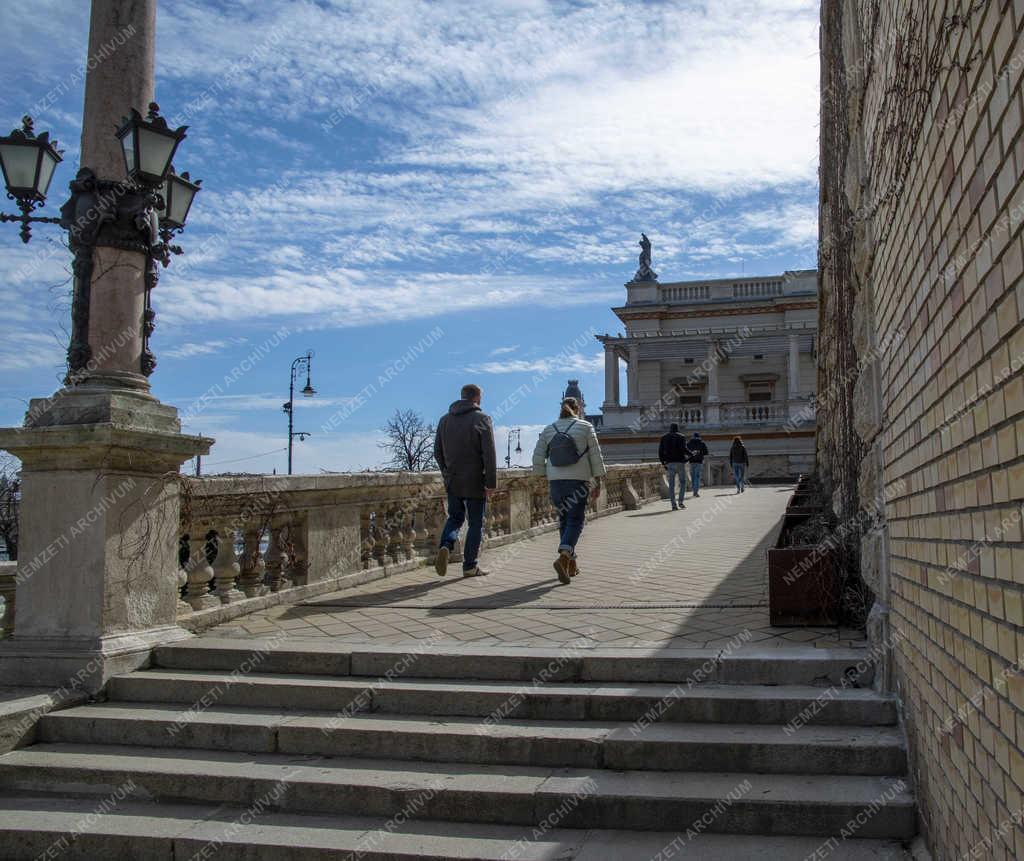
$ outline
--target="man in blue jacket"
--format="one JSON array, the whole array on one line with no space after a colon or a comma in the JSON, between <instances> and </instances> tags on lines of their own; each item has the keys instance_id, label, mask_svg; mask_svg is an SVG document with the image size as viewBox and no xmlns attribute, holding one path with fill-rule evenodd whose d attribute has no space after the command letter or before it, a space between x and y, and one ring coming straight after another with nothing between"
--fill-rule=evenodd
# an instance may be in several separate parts
<instances>
[{"instance_id":1,"label":"man in blue jacket","mask_svg":"<svg viewBox=\"0 0 1024 861\"><path fill-rule=\"evenodd\" d=\"M672 422L669 432L662 437L659 446L659 458L666 470L668 476L669 494L672 510L685 508L684 499L686 488L685 464L689 461L689 453L686 438L678 432L678 424ZM675 486L677 478L679 483L678 500L678 506L676 501Z\"/></svg>"},{"instance_id":2,"label":"man in blue jacket","mask_svg":"<svg viewBox=\"0 0 1024 861\"><path fill-rule=\"evenodd\" d=\"M692 437L687 444L689 455L691 482L694 497L699 497L699 492L701 480L703 461L709 452L707 446L702 440L698 432L694 432Z\"/></svg>"}]
</instances>

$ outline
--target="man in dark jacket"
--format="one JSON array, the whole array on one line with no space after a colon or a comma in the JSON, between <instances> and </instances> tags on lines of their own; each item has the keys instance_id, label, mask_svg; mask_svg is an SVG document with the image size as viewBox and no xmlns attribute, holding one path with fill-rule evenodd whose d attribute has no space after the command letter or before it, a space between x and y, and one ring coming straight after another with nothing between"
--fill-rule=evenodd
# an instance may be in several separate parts
<instances>
[{"instance_id":1,"label":"man in dark jacket","mask_svg":"<svg viewBox=\"0 0 1024 861\"><path fill-rule=\"evenodd\" d=\"M441 536L435 567L440 577L446 574L449 557L460 530L468 515L468 525L463 554L463 576L482 576L489 573L479 568L477 559L482 540L486 500L496 488L496 456L492 421L480 408L482 393L478 386L469 383L461 389L461 399L451 404L448 413L439 420L435 437L434 456L442 473L446 487L448 517Z\"/></svg>"},{"instance_id":2,"label":"man in dark jacket","mask_svg":"<svg viewBox=\"0 0 1024 861\"><path fill-rule=\"evenodd\" d=\"M678 432L678 424L672 422L669 432L662 437L659 446L659 459L667 471L668 476L669 496L673 511L679 508L685 508L684 499L686 488L685 465L689 459L689 454L686 441L683 435ZM677 478L679 482L678 506L676 502L675 485Z\"/></svg>"},{"instance_id":3,"label":"man in dark jacket","mask_svg":"<svg viewBox=\"0 0 1024 861\"><path fill-rule=\"evenodd\" d=\"M689 455L691 478L691 485L694 497L699 497L699 492L701 480L703 461L709 452L707 446L702 440L699 433L695 432L687 444Z\"/></svg>"}]
</instances>

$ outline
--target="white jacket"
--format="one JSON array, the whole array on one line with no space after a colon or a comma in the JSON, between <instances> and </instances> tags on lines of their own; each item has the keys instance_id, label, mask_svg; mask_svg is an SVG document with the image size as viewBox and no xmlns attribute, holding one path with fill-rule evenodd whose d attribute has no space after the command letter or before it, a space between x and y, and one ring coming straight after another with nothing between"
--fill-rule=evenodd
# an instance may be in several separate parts
<instances>
[{"instance_id":1,"label":"white jacket","mask_svg":"<svg viewBox=\"0 0 1024 861\"><path fill-rule=\"evenodd\" d=\"M540 435L533 454L533 473L539 475L545 475L550 480L588 480L605 475L606 471L596 433L592 424L584 420L566 418L557 420L543 429ZM558 430L564 433L567 429L576 446L577 452L587 452L572 466L554 466L547 461L548 446Z\"/></svg>"}]
</instances>

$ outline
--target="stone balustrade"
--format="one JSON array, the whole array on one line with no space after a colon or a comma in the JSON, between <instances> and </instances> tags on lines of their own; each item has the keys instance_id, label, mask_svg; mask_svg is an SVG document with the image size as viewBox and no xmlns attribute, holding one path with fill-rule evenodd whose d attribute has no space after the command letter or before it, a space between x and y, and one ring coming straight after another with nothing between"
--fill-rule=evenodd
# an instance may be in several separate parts
<instances>
[{"instance_id":1,"label":"stone balustrade","mask_svg":"<svg viewBox=\"0 0 1024 861\"><path fill-rule=\"evenodd\" d=\"M200 628L281 601L330 591L342 583L365 582L432 561L446 515L444 486L439 473L386 472L295 476L255 476L184 479L177 583L180 588L179 621L187 627ZM484 549L557 528L557 514L549 500L547 480L524 469L500 470L499 487L489 502L485 527ZM588 503L590 517L634 508L665 494L664 471L659 464L611 465L599 498Z\"/></svg>"}]
</instances>

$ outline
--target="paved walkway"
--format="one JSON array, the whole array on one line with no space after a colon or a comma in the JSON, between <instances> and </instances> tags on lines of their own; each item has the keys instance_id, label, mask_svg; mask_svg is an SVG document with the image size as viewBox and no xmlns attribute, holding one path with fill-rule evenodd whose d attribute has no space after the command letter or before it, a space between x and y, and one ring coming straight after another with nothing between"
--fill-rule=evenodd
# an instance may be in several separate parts
<instances>
[{"instance_id":1,"label":"paved walkway","mask_svg":"<svg viewBox=\"0 0 1024 861\"><path fill-rule=\"evenodd\" d=\"M798 645L845 646L862 643L860 633L844 629L774 628L768 624L766 549L773 543L791 487L759 487L738 495L724 488L710 488L675 513L664 500L588 523L578 549L581 573L569 586L558 584L552 565L558 542L554 532L482 553L481 561L490 577L463 579L457 563L443 580L426 567L351 589L315 598L298 605L278 606L208 630L207 636L269 636L285 629L294 638L328 637L339 642L406 644L424 640L547 646L587 637L597 645L624 647L721 647L741 636L741 642L757 647Z\"/></svg>"}]
</instances>

